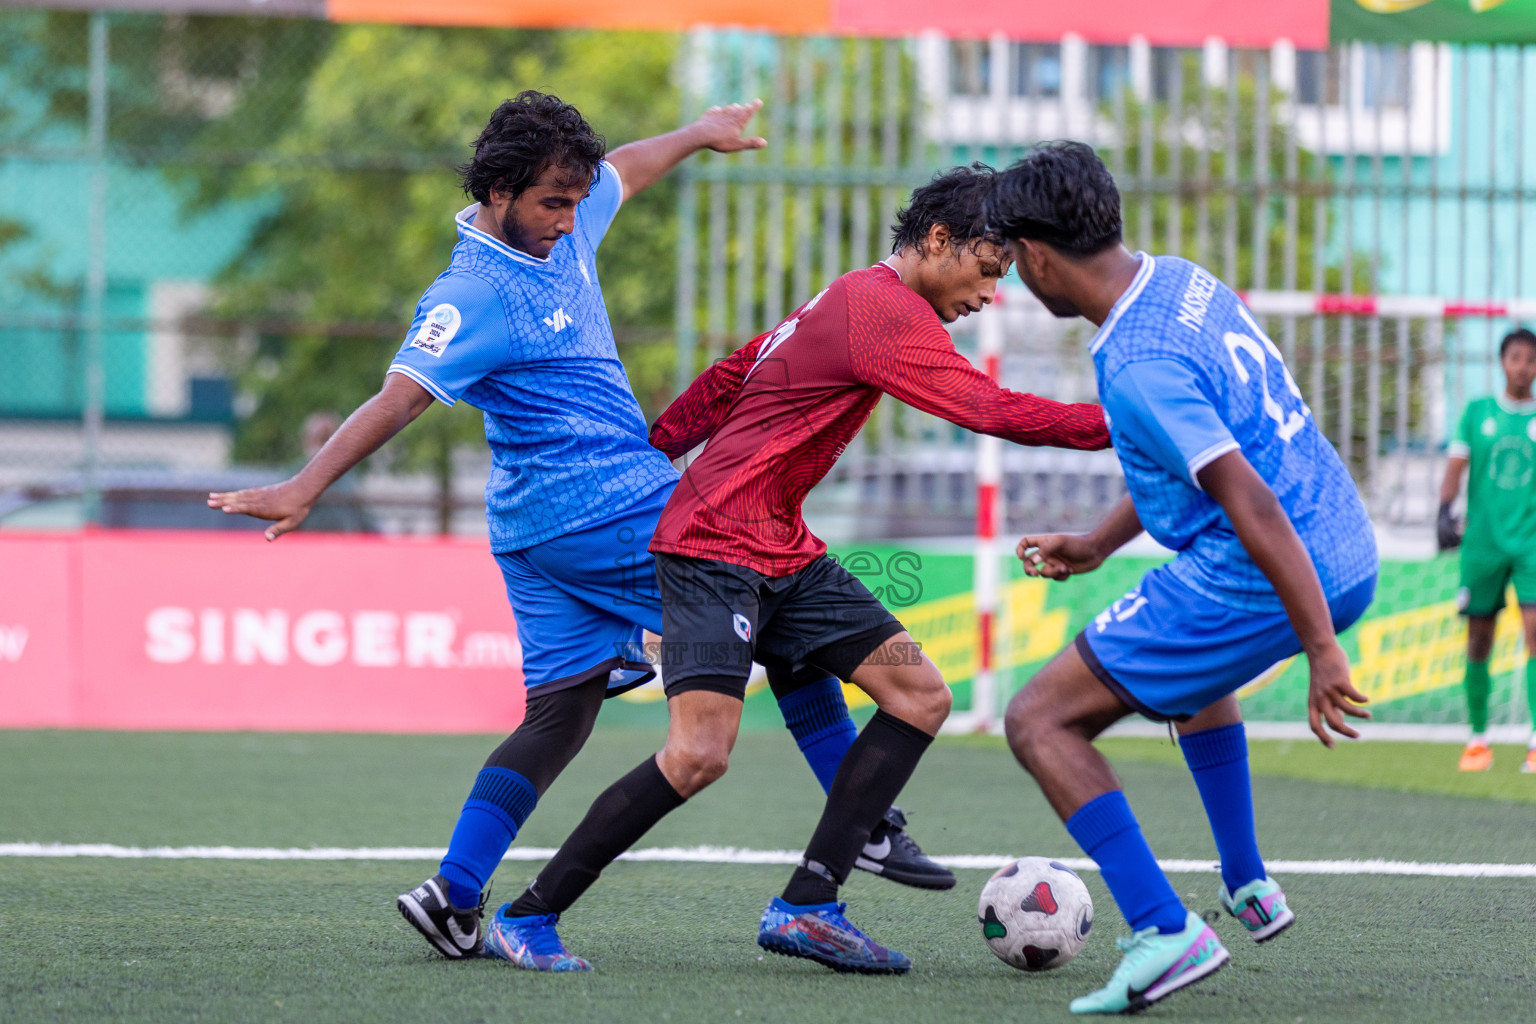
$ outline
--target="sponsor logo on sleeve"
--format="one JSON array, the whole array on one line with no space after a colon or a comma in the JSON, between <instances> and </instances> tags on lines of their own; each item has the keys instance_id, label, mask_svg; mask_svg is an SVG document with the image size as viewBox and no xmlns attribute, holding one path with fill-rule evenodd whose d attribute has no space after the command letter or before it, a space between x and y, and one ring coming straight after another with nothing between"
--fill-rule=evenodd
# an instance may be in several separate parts
<instances>
[{"instance_id":1,"label":"sponsor logo on sleeve","mask_svg":"<svg viewBox=\"0 0 1536 1024\"><path fill-rule=\"evenodd\" d=\"M454 305L443 303L434 307L427 315L424 322L409 346L421 350L432 356L440 358L448 344L456 334L463 321L460 312Z\"/></svg>"}]
</instances>

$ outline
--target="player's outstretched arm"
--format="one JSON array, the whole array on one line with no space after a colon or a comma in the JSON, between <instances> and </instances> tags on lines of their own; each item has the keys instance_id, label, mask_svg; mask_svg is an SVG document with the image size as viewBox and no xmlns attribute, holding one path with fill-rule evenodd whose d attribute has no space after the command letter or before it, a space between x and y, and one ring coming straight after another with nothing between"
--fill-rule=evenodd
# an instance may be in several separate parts
<instances>
[{"instance_id":1,"label":"player's outstretched arm","mask_svg":"<svg viewBox=\"0 0 1536 1024\"><path fill-rule=\"evenodd\" d=\"M1060 580L1092 571L1100 566L1107 557L1141 533L1143 528L1131 499L1127 494L1093 530L1085 534L1057 534L1026 536L1017 544L1016 551L1028 576Z\"/></svg>"},{"instance_id":2,"label":"player's outstretched arm","mask_svg":"<svg viewBox=\"0 0 1536 1024\"><path fill-rule=\"evenodd\" d=\"M1311 673L1308 706L1310 728L1327 748L1335 745L1331 732L1358 739L1358 732L1345 722L1344 715L1369 719L1370 712L1359 706L1369 700L1352 685L1348 659L1337 641L1328 604L1310 556L1273 491L1238 449L1215 459L1196 473L1200 486L1223 508L1245 550L1275 589L1308 658Z\"/></svg>"},{"instance_id":3,"label":"player's outstretched arm","mask_svg":"<svg viewBox=\"0 0 1536 1024\"><path fill-rule=\"evenodd\" d=\"M1090 403L1065 403L1003 388L951 349L952 358L921 359L925 352L910 353L917 358L895 362L882 388L908 404L975 432L990 435L1021 445L1048 446L1079 450L1104 450L1112 445L1101 406Z\"/></svg>"},{"instance_id":4,"label":"player's outstretched arm","mask_svg":"<svg viewBox=\"0 0 1536 1024\"><path fill-rule=\"evenodd\" d=\"M266 532L268 542L301 526L315 501L330 485L419 416L434 401L430 392L404 374L390 373L379 393L358 408L303 468L291 479L268 486L208 495L207 505L228 514L243 514L273 522Z\"/></svg>"},{"instance_id":5,"label":"player's outstretched arm","mask_svg":"<svg viewBox=\"0 0 1536 1024\"><path fill-rule=\"evenodd\" d=\"M746 126L763 104L759 98L751 102L712 107L691 124L672 132L628 143L611 152L606 159L617 169L623 184L625 200L631 199L655 183L680 162L701 149L728 152L764 148L767 144L764 138L743 135Z\"/></svg>"},{"instance_id":6,"label":"player's outstretched arm","mask_svg":"<svg viewBox=\"0 0 1536 1024\"><path fill-rule=\"evenodd\" d=\"M1065 403L1005 389L956 351L952 339L937 318L916 321L895 317L885 322L871 321L849 329L849 358L855 378L925 412L936 415L966 429L1026 445L1040 445L1081 450L1102 450L1112 446L1102 407L1087 403Z\"/></svg>"}]
</instances>

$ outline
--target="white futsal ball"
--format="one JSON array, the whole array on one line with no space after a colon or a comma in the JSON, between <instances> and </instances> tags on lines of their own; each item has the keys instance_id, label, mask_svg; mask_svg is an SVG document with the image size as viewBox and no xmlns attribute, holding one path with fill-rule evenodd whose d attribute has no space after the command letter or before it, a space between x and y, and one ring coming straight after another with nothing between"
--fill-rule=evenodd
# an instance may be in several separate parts
<instances>
[{"instance_id":1,"label":"white futsal ball","mask_svg":"<svg viewBox=\"0 0 1536 1024\"><path fill-rule=\"evenodd\" d=\"M983 887L978 906L978 916L987 945L1004 962L1025 971L1042 971L1057 967L1073 959L1082 950L1092 926L1093 910L1090 894L1077 874L1059 862L1041 857L1024 857L998 870Z\"/></svg>"}]
</instances>

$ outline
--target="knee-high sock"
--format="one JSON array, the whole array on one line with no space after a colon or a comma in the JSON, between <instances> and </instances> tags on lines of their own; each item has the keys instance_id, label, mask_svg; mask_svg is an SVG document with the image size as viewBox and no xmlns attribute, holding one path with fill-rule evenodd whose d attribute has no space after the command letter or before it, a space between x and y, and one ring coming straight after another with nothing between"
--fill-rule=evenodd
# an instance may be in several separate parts
<instances>
[{"instance_id":1,"label":"knee-high sock","mask_svg":"<svg viewBox=\"0 0 1536 1024\"><path fill-rule=\"evenodd\" d=\"M837 887L845 881L871 833L911 775L933 737L881 709L874 716L849 749L831 787L822 817L806 849L802 865L796 869L782 897L795 906L825 903L836 899Z\"/></svg>"},{"instance_id":2,"label":"knee-high sock","mask_svg":"<svg viewBox=\"0 0 1536 1024\"><path fill-rule=\"evenodd\" d=\"M584 744L606 695L606 672L584 683L548 694L535 694L528 698L524 720L492 753L478 775L456 825L440 871L448 882L450 902L462 909L472 907L539 799Z\"/></svg>"},{"instance_id":3,"label":"knee-high sock","mask_svg":"<svg viewBox=\"0 0 1536 1024\"><path fill-rule=\"evenodd\" d=\"M1465 686L1471 730L1474 735L1481 735L1486 733L1488 726L1488 709L1491 686L1489 660L1474 661L1469 658L1466 665Z\"/></svg>"},{"instance_id":4,"label":"knee-high sock","mask_svg":"<svg viewBox=\"0 0 1536 1024\"><path fill-rule=\"evenodd\" d=\"M825 792L829 792L838 770L858 734L843 697L841 683L836 677L829 676L822 680L805 685L779 698L778 704L786 723L802 753Z\"/></svg>"},{"instance_id":5,"label":"knee-high sock","mask_svg":"<svg viewBox=\"0 0 1536 1024\"><path fill-rule=\"evenodd\" d=\"M1250 882L1267 877L1257 843L1245 731L1241 722L1180 736L1180 744L1201 796L1220 857L1221 875L1229 893Z\"/></svg>"},{"instance_id":6,"label":"knee-high sock","mask_svg":"<svg viewBox=\"0 0 1536 1024\"><path fill-rule=\"evenodd\" d=\"M583 894L609 863L635 843L660 819L685 802L662 773L653 755L597 797L587 814L524 894L515 901L508 912L511 917L564 912Z\"/></svg>"},{"instance_id":7,"label":"knee-high sock","mask_svg":"<svg viewBox=\"0 0 1536 1024\"><path fill-rule=\"evenodd\" d=\"M456 907L467 909L475 906L486 883L495 871L511 842L536 805L538 796L532 783L518 772L506 768L488 767L480 771L461 812L440 870L449 887L449 900Z\"/></svg>"},{"instance_id":8,"label":"knee-high sock","mask_svg":"<svg viewBox=\"0 0 1536 1024\"><path fill-rule=\"evenodd\" d=\"M1166 935L1182 930L1186 921L1186 911L1155 859L1121 790L1112 790L1097 797L1081 807L1064 823L1078 844L1099 864L1104 881L1133 931L1155 926Z\"/></svg>"}]
</instances>

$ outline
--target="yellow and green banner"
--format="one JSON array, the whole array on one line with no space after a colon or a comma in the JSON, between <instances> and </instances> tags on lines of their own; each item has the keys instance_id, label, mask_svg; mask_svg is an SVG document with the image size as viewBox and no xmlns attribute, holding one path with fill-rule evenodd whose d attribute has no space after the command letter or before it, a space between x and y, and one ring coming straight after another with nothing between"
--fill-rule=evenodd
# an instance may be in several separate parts
<instances>
[{"instance_id":1,"label":"yellow and green banner","mask_svg":"<svg viewBox=\"0 0 1536 1024\"><path fill-rule=\"evenodd\" d=\"M1389 43L1410 43L1420 41L1503 44L1536 42L1536 0L1331 0L1330 38L1334 44L1355 41Z\"/></svg>"},{"instance_id":2,"label":"yellow and green banner","mask_svg":"<svg viewBox=\"0 0 1536 1024\"><path fill-rule=\"evenodd\" d=\"M1454 555L1423 561L1388 561L1383 564L1375 601L1362 620L1340 638L1352 662L1355 684L1370 697L1375 722L1418 725L1455 725L1465 721L1462 681L1465 665L1466 629L1454 603L1459 573ZM955 689L957 710L970 708L970 684L977 668L977 633L970 555L937 549L867 546L833 551L899 617ZM1022 577L1016 559L1006 558L1000 591L994 660L1002 702L1103 610L1133 586L1158 559L1115 557L1094 573L1059 583ZM1519 615L1512 609L1500 616L1492 666L1491 720L1495 725L1527 722L1523 675L1526 654L1520 638ZM1295 658L1276 667L1240 691L1246 719L1261 722L1305 722L1308 677L1305 659ZM604 713L607 721L661 721L664 696L654 685L626 694ZM778 725L780 720L765 681L758 679L750 689L744 721L749 725ZM860 691L848 690L849 704L856 709L869 703Z\"/></svg>"}]
</instances>

